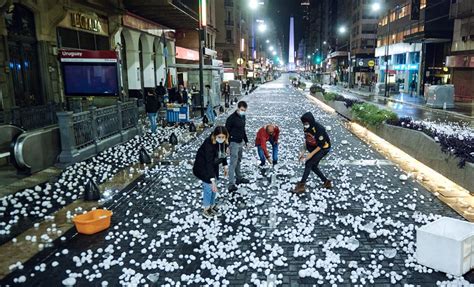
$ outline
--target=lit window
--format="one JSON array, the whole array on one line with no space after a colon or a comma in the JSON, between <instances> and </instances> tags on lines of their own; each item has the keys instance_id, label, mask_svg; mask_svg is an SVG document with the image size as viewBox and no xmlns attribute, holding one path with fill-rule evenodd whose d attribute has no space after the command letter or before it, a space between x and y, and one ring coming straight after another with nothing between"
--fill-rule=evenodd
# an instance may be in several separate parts
<instances>
[{"instance_id":1,"label":"lit window","mask_svg":"<svg viewBox=\"0 0 474 287\"><path fill-rule=\"evenodd\" d=\"M426 6L426 0L421 0L420 3L420 9L424 9Z\"/></svg>"}]
</instances>

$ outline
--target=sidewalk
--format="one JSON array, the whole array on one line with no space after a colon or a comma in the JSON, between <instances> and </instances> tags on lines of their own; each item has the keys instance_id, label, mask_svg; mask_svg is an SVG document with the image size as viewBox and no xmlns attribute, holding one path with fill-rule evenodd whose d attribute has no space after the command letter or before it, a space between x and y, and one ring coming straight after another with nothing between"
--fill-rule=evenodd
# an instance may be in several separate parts
<instances>
[{"instance_id":1,"label":"sidewalk","mask_svg":"<svg viewBox=\"0 0 474 287\"><path fill-rule=\"evenodd\" d=\"M455 123L468 122L471 126L474 125L474 118L473 114L474 104L463 104L457 103L454 109L445 110L432 108L425 106L424 98L420 96L410 96L409 94L403 93L392 95L388 98L374 95L374 93L366 91L361 91L356 88L349 89L338 86L323 85L326 90L351 96L355 96L366 102L371 102L390 109L398 114L399 117L411 117L416 120L446 121Z\"/></svg>"}]
</instances>

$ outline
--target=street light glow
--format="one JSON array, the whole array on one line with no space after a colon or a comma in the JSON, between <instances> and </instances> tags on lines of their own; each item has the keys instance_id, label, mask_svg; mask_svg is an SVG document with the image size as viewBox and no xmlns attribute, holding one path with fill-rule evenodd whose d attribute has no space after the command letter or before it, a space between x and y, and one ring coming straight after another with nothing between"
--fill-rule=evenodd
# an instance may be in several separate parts
<instances>
[{"instance_id":1,"label":"street light glow","mask_svg":"<svg viewBox=\"0 0 474 287\"><path fill-rule=\"evenodd\" d=\"M272 47L271 45L269 48L270 51L273 51L274 49L273 45Z\"/></svg>"},{"instance_id":2,"label":"street light glow","mask_svg":"<svg viewBox=\"0 0 474 287\"><path fill-rule=\"evenodd\" d=\"M256 10L258 8L259 2L258 0L250 0L249 2L249 6L252 10Z\"/></svg>"},{"instance_id":3,"label":"street light glow","mask_svg":"<svg viewBox=\"0 0 474 287\"><path fill-rule=\"evenodd\" d=\"M276 51L273 51L272 54L274 57L276 55Z\"/></svg>"},{"instance_id":4,"label":"street light glow","mask_svg":"<svg viewBox=\"0 0 474 287\"><path fill-rule=\"evenodd\" d=\"M347 29L345 26L341 26L340 28L339 26L339 33L342 34L346 33Z\"/></svg>"},{"instance_id":5,"label":"street light glow","mask_svg":"<svg viewBox=\"0 0 474 287\"><path fill-rule=\"evenodd\" d=\"M381 10L381 4L378 2L374 2L372 5L372 11L377 12Z\"/></svg>"},{"instance_id":6,"label":"street light glow","mask_svg":"<svg viewBox=\"0 0 474 287\"><path fill-rule=\"evenodd\" d=\"M327 43L327 41L323 41L323 45L326 45Z\"/></svg>"},{"instance_id":7,"label":"street light glow","mask_svg":"<svg viewBox=\"0 0 474 287\"><path fill-rule=\"evenodd\" d=\"M266 43L270 43L270 42L267 38Z\"/></svg>"},{"instance_id":8,"label":"street light glow","mask_svg":"<svg viewBox=\"0 0 474 287\"><path fill-rule=\"evenodd\" d=\"M260 23L258 27L259 32L263 32L262 33L266 31L267 27L265 23Z\"/></svg>"},{"instance_id":9,"label":"street light glow","mask_svg":"<svg viewBox=\"0 0 474 287\"><path fill-rule=\"evenodd\" d=\"M309 55L308 54L307 59L310 59L312 57Z\"/></svg>"}]
</instances>

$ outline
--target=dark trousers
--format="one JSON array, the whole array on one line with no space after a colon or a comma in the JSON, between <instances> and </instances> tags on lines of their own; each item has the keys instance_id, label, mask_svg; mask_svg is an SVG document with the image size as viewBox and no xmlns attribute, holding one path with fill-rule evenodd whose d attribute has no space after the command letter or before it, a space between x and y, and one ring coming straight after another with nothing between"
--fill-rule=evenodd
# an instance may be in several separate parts
<instances>
[{"instance_id":1,"label":"dark trousers","mask_svg":"<svg viewBox=\"0 0 474 287\"><path fill-rule=\"evenodd\" d=\"M310 160L306 161L303 176L301 180L302 183L305 183L307 180L311 171L315 172L318 177L324 182L328 180L327 179L321 171L318 166L321 159L329 153L330 149L322 149L311 158Z\"/></svg>"}]
</instances>

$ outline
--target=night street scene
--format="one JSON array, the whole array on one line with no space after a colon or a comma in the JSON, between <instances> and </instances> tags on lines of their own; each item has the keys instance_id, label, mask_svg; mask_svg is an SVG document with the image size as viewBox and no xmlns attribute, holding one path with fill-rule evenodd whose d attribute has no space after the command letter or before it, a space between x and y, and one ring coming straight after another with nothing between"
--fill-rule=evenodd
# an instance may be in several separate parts
<instances>
[{"instance_id":1,"label":"night street scene","mask_svg":"<svg viewBox=\"0 0 474 287\"><path fill-rule=\"evenodd\" d=\"M474 28L474 0L119 0L113 1L41 0L2 0L0 10L0 286L446 286L474 286Z\"/></svg>"}]
</instances>

